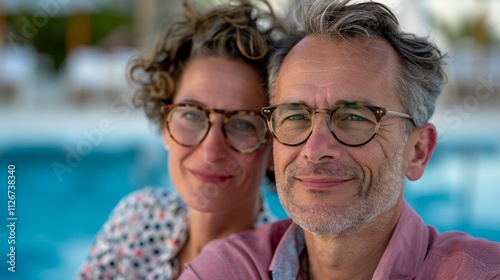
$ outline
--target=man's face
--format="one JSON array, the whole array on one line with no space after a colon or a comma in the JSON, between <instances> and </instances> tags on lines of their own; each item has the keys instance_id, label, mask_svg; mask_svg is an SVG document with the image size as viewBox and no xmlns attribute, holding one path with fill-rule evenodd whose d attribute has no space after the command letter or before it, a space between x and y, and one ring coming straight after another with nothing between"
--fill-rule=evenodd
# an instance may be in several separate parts
<instances>
[{"instance_id":1,"label":"man's face","mask_svg":"<svg viewBox=\"0 0 500 280\"><path fill-rule=\"evenodd\" d=\"M342 144L333 137L327 125L328 114L317 114L312 133L306 142L298 146L287 146L274 142L274 152L276 179L280 200L290 217L304 229L314 232L334 233L338 234L350 232L371 219L391 209L402 197L405 168L410 150L405 146L406 140L404 133L404 118L389 116L383 117L378 133L369 143L358 147L350 147ZM398 58L390 46L380 39L368 39L357 37L349 42L326 39L316 36L309 36L297 44L287 56L280 70L276 83L273 105L290 102L301 103L311 108L333 109L338 104L349 102L359 102L407 113L395 96L394 88L398 67Z\"/></svg>"}]
</instances>

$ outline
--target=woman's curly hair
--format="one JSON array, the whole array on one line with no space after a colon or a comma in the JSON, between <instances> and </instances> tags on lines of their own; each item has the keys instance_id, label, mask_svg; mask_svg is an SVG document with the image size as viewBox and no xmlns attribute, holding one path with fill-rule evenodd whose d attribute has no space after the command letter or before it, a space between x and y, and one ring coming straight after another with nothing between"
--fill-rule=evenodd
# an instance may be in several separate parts
<instances>
[{"instance_id":1,"label":"woman's curly hair","mask_svg":"<svg viewBox=\"0 0 500 280\"><path fill-rule=\"evenodd\" d=\"M182 74L188 62L196 58L210 56L216 56L246 63L258 70L266 84L263 88L267 88L267 66L269 54L269 46L281 29L279 22L267 0L259 0L267 7L268 11L260 9L248 0L238 0L215 8L203 14L196 12L188 3L184 2L184 15L178 20L170 24L165 35L156 43L152 52L143 56L137 55L133 57L129 63L129 69L128 78L136 87L133 98L134 105L143 108L148 118L161 130L164 124L163 117L160 110L162 105L172 103Z\"/></svg>"}]
</instances>

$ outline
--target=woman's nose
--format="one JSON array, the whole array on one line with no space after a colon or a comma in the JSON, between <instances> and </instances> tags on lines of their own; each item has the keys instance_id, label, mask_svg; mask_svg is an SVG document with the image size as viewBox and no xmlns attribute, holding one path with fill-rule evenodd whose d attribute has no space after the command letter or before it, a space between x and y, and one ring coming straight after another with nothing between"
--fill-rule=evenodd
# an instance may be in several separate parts
<instances>
[{"instance_id":1,"label":"woman's nose","mask_svg":"<svg viewBox=\"0 0 500 280\"><path fill-rule=\"evenodd\" d=\"M202 143L198 146L204 159L208 162L216 162L227 157L230 148L229 147L226 142L226 139L223 132L224 118L223 116L214 116L218 114L212 114L210 120L211 124L206 136Z\"/></svg>"}]
</instances>

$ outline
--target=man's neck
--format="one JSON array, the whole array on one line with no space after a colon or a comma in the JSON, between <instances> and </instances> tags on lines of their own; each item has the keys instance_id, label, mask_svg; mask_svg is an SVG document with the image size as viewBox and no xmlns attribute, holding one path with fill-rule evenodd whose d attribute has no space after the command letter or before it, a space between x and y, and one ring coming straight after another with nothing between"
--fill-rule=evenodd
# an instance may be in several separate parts
<instances>
[{"instance_id":1,"label":"man's neck","mask_svg":"<svg viewBox=\"0 0 500 280\"><path fill-rule=\"evenodd\" d=\"M345 234L318 234L304 230L304 234L307 251L307 255L303 253L301 264L307 264L306 271L309 275L308 279L371 279L383 254L395 228L401 211L399 206L379 216L351 231Z\"/></svg>"}]
</instances>

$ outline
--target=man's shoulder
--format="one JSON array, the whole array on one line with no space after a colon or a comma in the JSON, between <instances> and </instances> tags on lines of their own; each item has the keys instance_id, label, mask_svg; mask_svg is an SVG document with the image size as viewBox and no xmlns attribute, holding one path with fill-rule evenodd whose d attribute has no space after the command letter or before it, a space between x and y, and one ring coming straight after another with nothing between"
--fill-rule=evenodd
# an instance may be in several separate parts
<instances>
[{"instance_id":1,"label":"man's shoulder","mask_svg":"<svg viewBox=\"0 0 500 280\"><path fill-rule=\"evenodd\" d=\"M286 219L271 223L257 229L234 234L227 238L215 240L206 245L194 261L187 265L180 279L268 279L270 274L268 270L276 249L281 240L288 230L292 225L291 219Z\"/></svg>"},{"instance_id":2,"label":"man's shoulder","mask_svg":"<svg viewBox=\"0 0 500 280\"><path fill-rule=\"evenodd\" d=\"M284 219L263 226L254 230L249 230L234 234L225 239L220 239L215 241L215 246L224 246L228 248L235 247L251 251L274 251L283 236L292 223L292 219Z\"/></svg>"},{"instance_id":3,"label":"man's shoulder","mask_svg":"<svg viewBox=\"0 0 500 280\"><path fill-rule=\"evenodd\" d=\"M495 258L500 258L500 243L491 241L481 238L477 238L465 233L457 231L453 231L442 233L438 233L434 231L430 236L432 245L431 250L440 251L443 255L454 254L460 252L469 253L478 257L482 255Z\"/></svg>"},{"instance_id":4,"label":"man's shoulder","mask_svg":"<svg viewBox=\"0 0 500 280\"><path fill-rule=\"evenodd\" d=\"M500 276L500 243L480 238L476 238L461 232L448 232L440 234L431 230L430 241L431 245L428 254L428 263L439 264L439 272L455 273L458 275L481 275Z\"/></svg>"}]
</instances>

